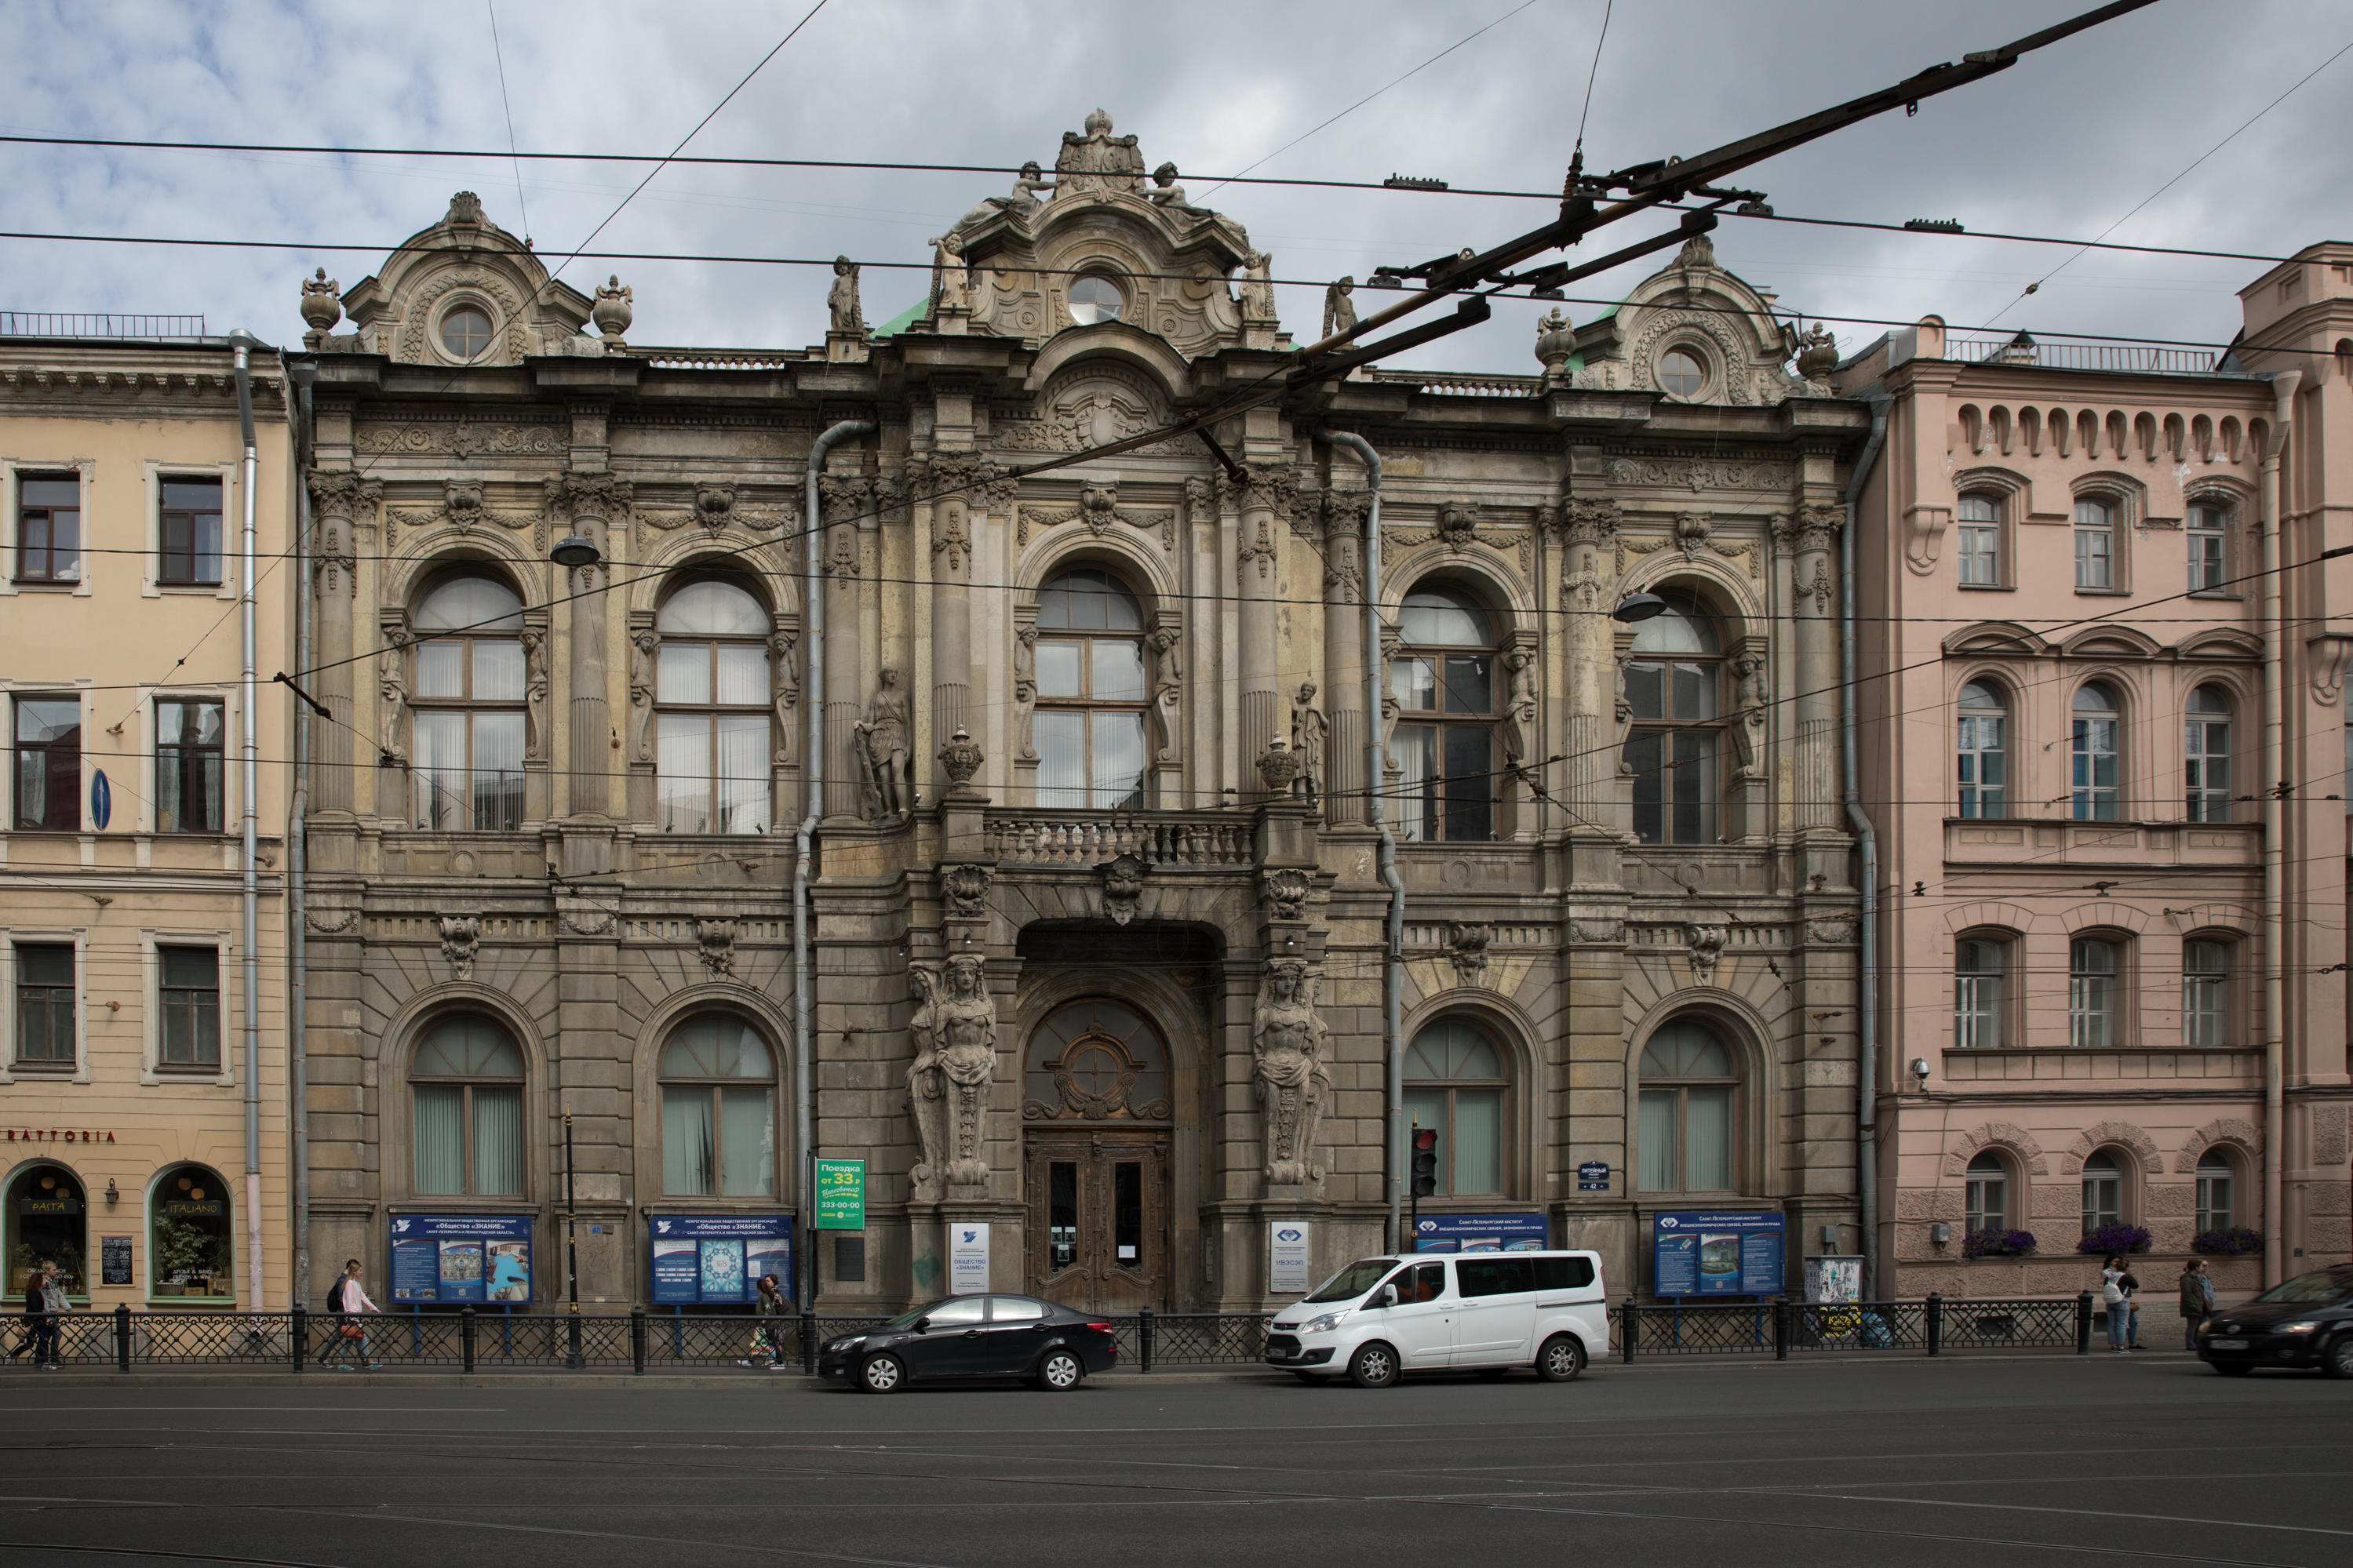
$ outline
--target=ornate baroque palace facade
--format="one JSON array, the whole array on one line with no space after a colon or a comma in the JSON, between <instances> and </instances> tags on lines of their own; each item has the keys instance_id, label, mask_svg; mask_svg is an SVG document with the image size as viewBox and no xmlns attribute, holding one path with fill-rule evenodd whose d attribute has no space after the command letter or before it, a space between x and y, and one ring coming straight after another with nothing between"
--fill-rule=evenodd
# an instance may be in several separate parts
<instances>
[{"instance_id":1,"label":"ornate baroque palace facade","mask_svg":"<svg viewBox=\"0 0 2353 1568\"><path fill-rule=\"evenodd\" d=\"M820 1309L868 1312L947 1289L953 1234L986 1237L988 1282L1100 1310L1245 1308L1271 1300L1270 1230L1303 1231L1314 1273L1389 1245L1390 1097L1441 1137L1422 1221L1535 1215L1555 1245L1599 1247L1614 1290L1649 1290L1649 1215L1671 1208L1781 1213L1789 1256L1858 1249L1853 847L1838 809L1838 572L1843 489L1870 413L1787 368L1801 345L1700 238L1600 321L1538 322L1540 374L1479 377L1377 370L1303 387L1189 434L1025 477L1024 467L1155 431L1286 368L1270 261L1229 217L1194 206L1098 113L1056 160L943 237L928 302L902 331L873 332L843 262L823 348L766 352L634 346L628 289L574 292L465 195L371 279L305 289L318 372L312 450L318 731L310 820L310 1125L316 1250L372 1259L418 1215L535 1225L537 1299L558 1299L568 1113L584 1302L650 1300L649 1234L679 1216L797 1216L807 1155L866 1160L865 1229L816 1257ZM1373 801L1398 841L1401 1021L1393 1070L1383 998L1392 910ZM1334 435L1359 435L1380 455L1377 643L1366 637L1373 475ZM808 992L794 994L797 845L809 817ZM1609 613L1635 591L1667 602L1639 625ZM596 562L551 563L576 536Z\"/></svg>"}]
</instances>

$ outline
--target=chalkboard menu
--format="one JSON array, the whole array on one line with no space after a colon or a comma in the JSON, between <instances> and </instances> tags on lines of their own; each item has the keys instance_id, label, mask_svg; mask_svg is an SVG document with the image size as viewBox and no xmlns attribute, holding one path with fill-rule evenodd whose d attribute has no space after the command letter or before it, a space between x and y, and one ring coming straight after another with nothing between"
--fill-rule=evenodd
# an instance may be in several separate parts
<instances>
[{"instance_id":1,"label":"chalkboard menu","mask_svg":"<svg viewBox=\"0 0 2353 1568\"><path fill-rule=\"evenodd\" d=\"M132 1237L127 1236L100 1237L102 1281L106 1286L127 1286L133 1283Z\"/></svg>"}]
</instances>

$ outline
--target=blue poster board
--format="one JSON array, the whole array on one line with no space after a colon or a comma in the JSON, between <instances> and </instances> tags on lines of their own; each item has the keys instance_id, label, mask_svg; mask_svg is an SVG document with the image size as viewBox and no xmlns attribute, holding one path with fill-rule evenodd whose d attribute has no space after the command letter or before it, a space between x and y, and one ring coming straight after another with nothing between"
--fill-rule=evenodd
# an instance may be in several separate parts
<instances>
[{"instance_id":1,"label":"blue poster board","mask_svg":"<svg viewBox=\"0 0 2353 1568\"><path fill-rule=\"evenodd\" d=\"M1785 1219L1779 1213L1674 1211L1653 1215L1653 1293L1662 1298L1778 1294L1782 1290Z\"/></svg>"},{"instance_id":2,"label":"blue poster board","mask_svg":"<svg viewBox=\"0 0 2353 1568\"><path fill-rule=\"evenodd\" d=\"M526 1215L399 1215L389 1218L390 1300L395 1302L527 1308L533 1299L532 1267L533 1217Z\"/></svg>"},{"instance_id":3,"label":"blue poster board","mask_svg":"<svg viewBox=\"0 0 2353 1568\"><path fill-rule=\"evenodd\" d=\"M1542 1250L1549 1245L1548 1219L1541 1214L1453 1214L1424 1215L1418 1220L1417 1252L1468 1252Z\"/></svg>"},{"instance_id":4,"label":"blue poster board","mask_svg":"<svg viewBox=\"0 0 2353 1568\"><path fill-rule=\"evenodd\" d=\"M757 1300L756 1281L764 1275L775 1274L787 1300L795 1297L791 1216L765 1215L649 1215L648 1219L653 1299L656 1305L739 1304Z\"/></svg>"}]
</instances>

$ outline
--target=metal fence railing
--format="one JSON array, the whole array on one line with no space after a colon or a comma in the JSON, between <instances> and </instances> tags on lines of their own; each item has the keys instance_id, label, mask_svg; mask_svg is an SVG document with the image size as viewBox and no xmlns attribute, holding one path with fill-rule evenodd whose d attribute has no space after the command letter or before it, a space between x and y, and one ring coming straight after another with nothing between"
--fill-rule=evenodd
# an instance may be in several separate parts
<instances>
[{"instance_id":1,"label":"metal fence railing","mask_svg":"<svg viewBox=\"0 0 2353 1568\"><path fill-rule=\"evenodd\" d=\"M2047 1349L2089 1352L2094 1299L2087 1293L2070 1299L1946 1299L1935 1293L1923 1300L1831 1304L1792 1303L1785 1300L1720 1304L1675 1302L1643 1305L1630 1298L1611 1312L1610 1349L1625 1362L1639 1356L1751 1353L1787 1359L1791 1352L1882 1352L1939 1355L1950 1351Z\"/></svg>"}]
</instances>

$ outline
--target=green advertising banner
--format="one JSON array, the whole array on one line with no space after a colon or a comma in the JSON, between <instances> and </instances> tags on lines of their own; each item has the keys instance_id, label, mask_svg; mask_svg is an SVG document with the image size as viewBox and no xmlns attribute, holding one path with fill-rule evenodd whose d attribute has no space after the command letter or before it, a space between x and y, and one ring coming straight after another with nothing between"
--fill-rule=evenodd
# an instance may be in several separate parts
<instances>
[{"instance_id":1,"label":"green advertising banner","mask_svg":"<svg viewBox=\"0 0 2353 1568\"><path fill-rule=\"evenodd\" d=\"M864 1230L864 1190L865 1161L858 1159L818 1159L815 1161L816 1174L815 1229Z\"/></svg>"}]
</instances>

